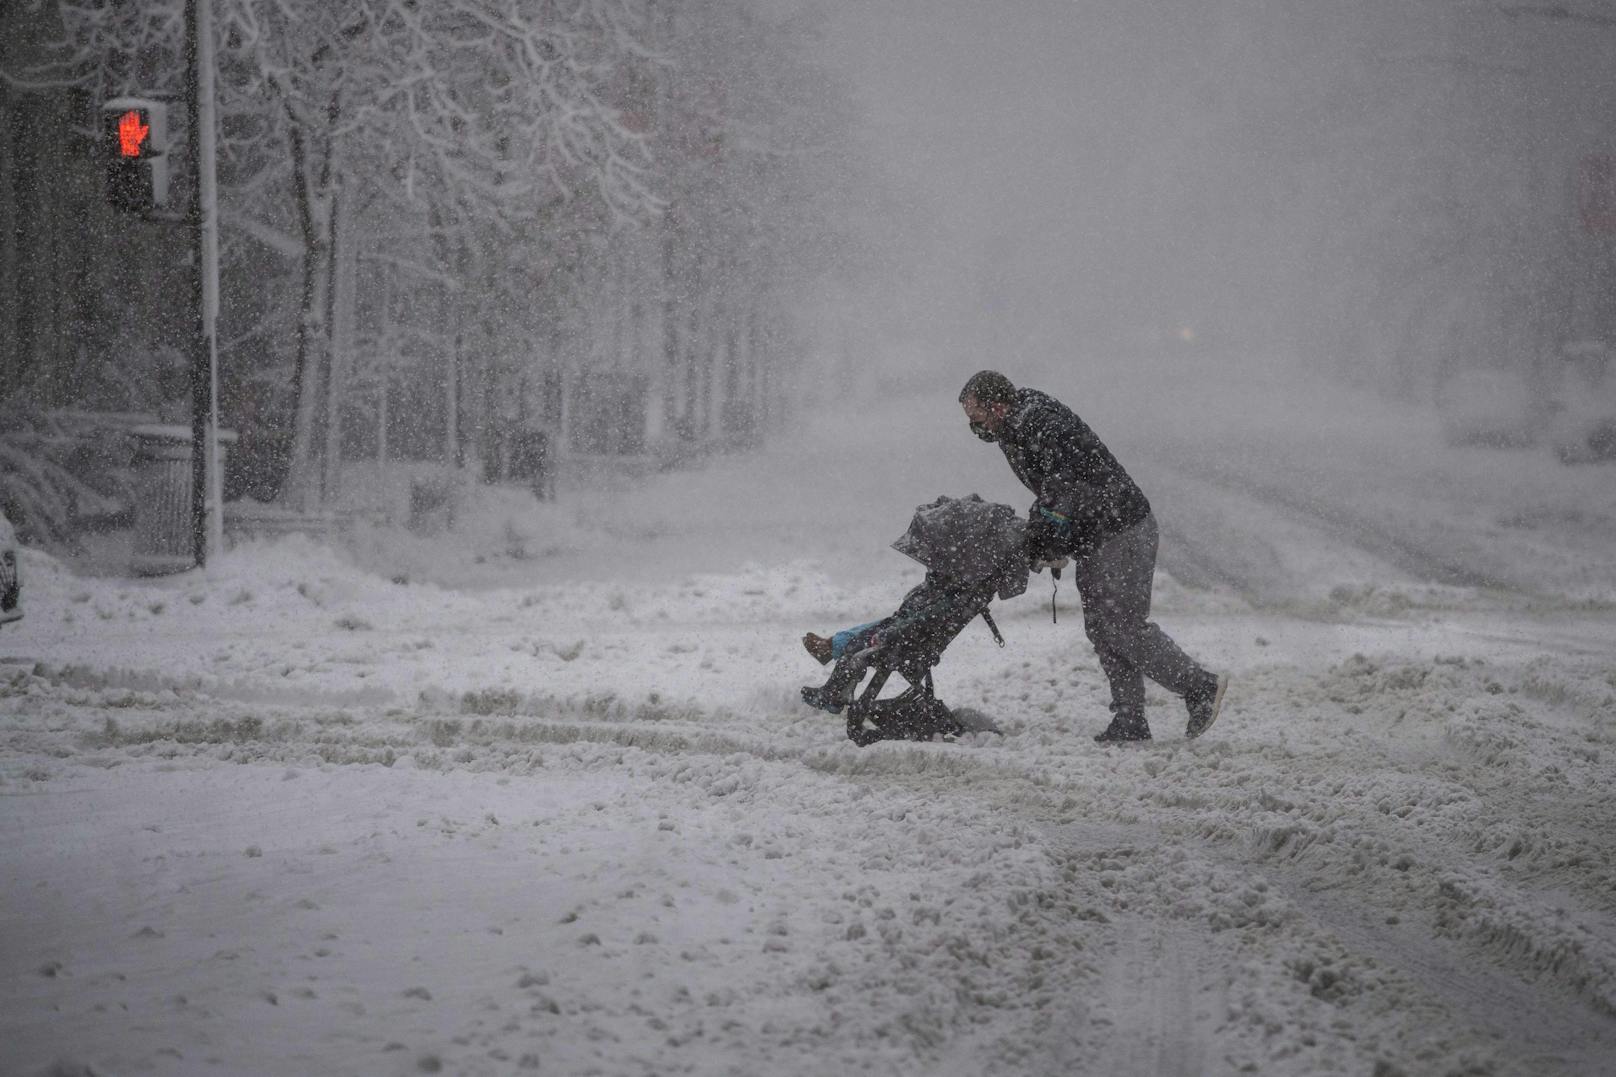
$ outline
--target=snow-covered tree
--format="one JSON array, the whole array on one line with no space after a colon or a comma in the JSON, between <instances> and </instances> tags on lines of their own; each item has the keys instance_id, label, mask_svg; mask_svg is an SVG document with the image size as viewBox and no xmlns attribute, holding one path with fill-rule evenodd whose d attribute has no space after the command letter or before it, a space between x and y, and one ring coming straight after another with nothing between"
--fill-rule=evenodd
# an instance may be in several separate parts
<instances>
[{"instance_id":1,"label":"snow-covered tree","mask_svg":"<svg viewBox=\"0 0 1616 1077\"><path fill-rule=\"evenodd\" d=\"M823 68L813 62L817 29L810 21L769 22L749 6L720 0L665 6L653 23L661 57L649 109L666 209L659 225L662 357L667 389L664 402L668 425L687 439L752 440L765 417L786 345L791 310L806 280L847 266L853 205L852 188L860 177L850 109Z\"/></svg>"},{"instance_id":2,"label":"snow-covered tree","mask_svg":"<svg viewBox=\"0 0 1616 1077\"><path fill-rule=\"evenodd\" d=\"M500 475L515 434L534 427L608 433L596 448L617 452L748 443L767 428L799 349L792 317L812 277L846 269L855 246L849 192L856 179L849 110L814 59L818 41L811 23L765 19L748 0L336 0L319 6L275 0L213 0L218 62L222 299L219 335L225 420L248 427L233 459L238 489L310 509L330 501L343 455L421 454ZM107 4L94 0L52 0L65 31L54 49L15 78L72 87L82 102L133 91L181 94L184 0ZM184 139L184 109L175 108L170 129ZM190 184L182 169L174 184L182 203Z\"/></svg>"},{"instance_id":3,"label":"snow-covered tree","mask_svg":"<svg viewBox=\"0 0 1616 1077\"><path fill-rule=\"evenodd\" d=\"M357 291L337 270L358 264L342 247L360 243L365 225L354 206L372 190L371 206L405 209L415 228L429 236L442 272L465 272L467 252L536 220L549 203L590 191L611 215L633 214L651 201L645 146L605 97L606 80L625 58L642 51L635 7L626 0L350 0L296 8L276 0L215 0L226 221L246 221L295 241L302 260L292 388L296 406L285 499L301 506L318 504L340 437L342 350ZM182 0L107 5L87 0L63 0L62 13L69 38L36 77L89 84L102 96L132 90L177 92L181 82Z\"/></svg>"}]
</instances>

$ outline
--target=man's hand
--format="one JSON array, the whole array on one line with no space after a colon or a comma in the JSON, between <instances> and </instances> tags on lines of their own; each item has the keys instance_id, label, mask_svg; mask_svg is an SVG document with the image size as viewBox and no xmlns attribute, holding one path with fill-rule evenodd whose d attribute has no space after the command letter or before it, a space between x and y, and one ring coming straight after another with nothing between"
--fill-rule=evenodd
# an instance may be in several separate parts
<instances>
[{"instance_id":1,"label":"man's hand","mask_svg":"<svg viewBox=\"0 0 1616 1077\"><path fill-rule=\"evenodd\" d=\"M1064 516L1036 505L1029 512L1029 521L1025 532L1024 547L1030 564L1036 566L1041 562L1064 558L1070 541L1070 521Z\"/></svg>"}]
</instances>

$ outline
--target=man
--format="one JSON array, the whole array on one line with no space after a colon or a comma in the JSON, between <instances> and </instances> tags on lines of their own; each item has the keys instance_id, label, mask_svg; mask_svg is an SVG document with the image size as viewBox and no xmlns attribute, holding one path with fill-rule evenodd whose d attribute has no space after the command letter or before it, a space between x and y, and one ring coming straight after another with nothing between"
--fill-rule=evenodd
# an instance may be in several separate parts
<instances>
[{"instance_id":1,"label":"man","mask_svg":"<svg viewBox=\"0 0 1616 1077\"><path fill-rule=\"evenodd\" d=\"M983 370L970 378L958 398L977 437L999 445L1016 476L1037 498L1029 511L1028 554L1034 562L1070 556L1083 608L1085 629L1111 687L1111 722L1095 739L1102 743L1148 740L1152 736L1144 712L1144 676L1183 698L1189 713L1186 736L1193 739L1208 730L1219 715L1228 677L1212 674L1190 658L1148 617L1158 540L1157 526L1148 501L1104 444L1076 414L1050 396L1032 389L1018 389L1001 373Z\"/></svg>"}]
</instances>

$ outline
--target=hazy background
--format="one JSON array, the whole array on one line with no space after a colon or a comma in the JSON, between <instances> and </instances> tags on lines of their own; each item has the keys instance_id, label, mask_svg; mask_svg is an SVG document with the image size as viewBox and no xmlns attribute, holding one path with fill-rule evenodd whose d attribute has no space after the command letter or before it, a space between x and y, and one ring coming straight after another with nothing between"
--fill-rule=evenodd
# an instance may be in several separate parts
<instances>
[{"instance_id":1,"label":"hazy background","mask_svg":"<svg viewBox=\"0 0 1616 1077\"><path fill-rule=\"evenodd\" d=\"M947 492L1023 498L992 451L967 438L953 396L970 372L992 366L1072 403L1160 503L1186 505L1156 468L1198 455L1240 456L1243 482L1299 457L1346 459L1341 433L1320 420L1396 407L1396 459L1471 446L1616 454L1616 6L1432 0L1343 4L910 0L588 0L558 12L533 0L517 4L530 47L495 52L449 8L436 8L419 41L379 14L372 37L348 32L372 7L307 5L304 20L269 19L271 0L221 0L222 423L240 433L225 470L225 500L269 502L291 514L352 512L429 533L477 489L534 489L538 442L562 462L562 498L724 462L736 477L718 485L741 505L773 493L775 457L819 460L837 528ZM186 235L107 206L98 110L113 95L180 89L179 3L165 0L102 11L92 0L48 0L0 10L0 499L25 540L71 552L89 529L130 531L135 506L132 425L189 422ZM853 413L885 434L880 467L833 452ZM562 108L522 60L548 51L574 58ZM1311 474L1282 484L1315 499L1359 496ZM726 501L688 500L692 528L737 515ZM485 93L491 79L538 95L494 108ZM593 151L572 155L564 115L591 134ZM370 102L349 111L276 105L288 101ZM173 211L190 187L176 142ZM320 148L320 168L303 168L296 147ZM553 176L532 163L568 160Z\"/></svg>"},{"instance_id":2,"label":"hazy background","mask_svg":"<svg viewBox=\"0 0 1616 1077\"><path fill-rule=\"evenodd\" d=\"M1581 157L1610 149L1616 23L1598 3L1575 9L1456 2L1302 5L1256 0L1109 5L1033 0L1001 4L898 1L827 4L826 58L845 74L868 122L868 150L915 244L890 253L898 303L871 319L888 340L895 372L914 378L943 358L952 373L987 365L1101 364L1117 373L1130 355L1167 348L1282 350L1312 370L1427 399L1448 370L1471 365L1534 370L1561 341L1609 331L1609 241L1578 228L1574 172Z\"/></svg>"}]
</instances>

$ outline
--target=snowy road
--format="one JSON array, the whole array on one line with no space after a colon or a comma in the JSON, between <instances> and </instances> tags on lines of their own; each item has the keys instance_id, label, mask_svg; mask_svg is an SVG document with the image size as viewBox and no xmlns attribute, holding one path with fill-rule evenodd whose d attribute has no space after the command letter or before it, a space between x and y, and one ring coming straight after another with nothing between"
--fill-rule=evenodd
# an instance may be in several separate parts
<instances>
[{"instance_id":1,"label":"snowy road","mask_svg":"<svg viewBox=\"0 0 1616 1077\"><path fill-rule=\"evenodd\" d=\"M968 627L937 673L943 698L994 715L1005 735L857 749L793 697L817 672L795 640L891 605L911 577L894 553L864 572L831 571L867 525L833 504L838 487L745 518L754 565L700 572L705 520L680 518L681 480L636 502L638 558L614 547L463 565L469 587L395 582L300 542L242 552L208 574L151 583L75 579L33 554L30 618L0 640L0 1024L7 1074L74 1059L106 1073L672 1073L1607 1074L1616 1045L1616 612L1602 595L1612 570L1586 558L1604 507L1584 471L1483 497L1418 471L1342 491L1353 460L1268 454L1240 469L1162 451L1137 468L1164 519L1164 555L1155 615L1191 652L1236 675L1225 718L1205 740L1183 742L1177 704L1152 695L1153 745L1097 750L1105 693L1068 588L1052 627L1044 581L1000 616L1009 648ZM923 447L863 472L853 485L899 482L923 501L971 466ZM785 456L748 473L714 467L697 501L750 503L801 461ZM814 511L835 520L836 537L801 561L782 556ZM1546 509L1523 527L1471 528L1524 500ZM1391 511L1423 490L1429 509L1415 528Z\"/></svg>"}]
</instances>

